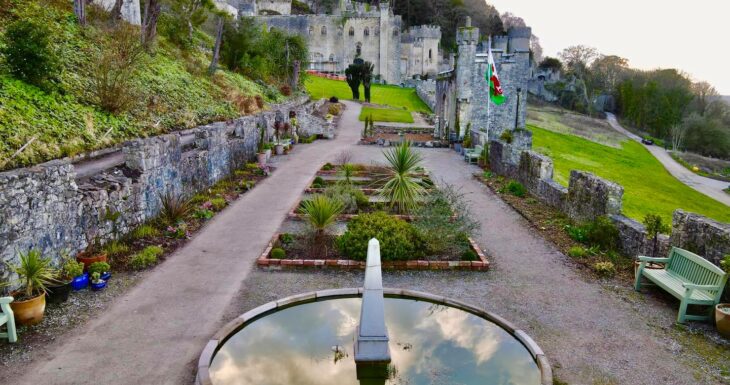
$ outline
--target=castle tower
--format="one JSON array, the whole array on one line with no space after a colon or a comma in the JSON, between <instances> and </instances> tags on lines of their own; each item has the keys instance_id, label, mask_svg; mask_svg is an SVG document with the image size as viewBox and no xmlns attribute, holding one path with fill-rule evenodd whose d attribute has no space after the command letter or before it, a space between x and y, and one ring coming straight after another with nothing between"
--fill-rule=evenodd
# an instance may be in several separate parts
<instances>
[{"instance_id":1,"label":"castle tower","mask_svg":"<svg viewBox=\"0 0 730 385\"><path fill-rule=\"evenodd\" d=\"M465 134L467 126L470 121L471 113L471 105L473 93L473 78L478 75L474 73L474 65L476 58L476 50L479 39L479 29L475 27L471 26L471 17L466 18L465 26L458 28L456 37L458 49L458 54L456 62L456 69L457 111L460 127L453 127L460 130L458 134L460 138Z\"/></svg>"},{"instance_id":2,"label":"castle tower","mask_svg":"<svg viewBox=\"0 0 730 385\"><path fill-rule=\"evenodd\" d=\"M380 14L380 30L379 43L380 47L379 74L389 81L393 81L388 76L389 51L390 39L392 35L390 25L390 14L389 3L386 1L382 1L379 6Z\"/></svg>"}]
</instances>

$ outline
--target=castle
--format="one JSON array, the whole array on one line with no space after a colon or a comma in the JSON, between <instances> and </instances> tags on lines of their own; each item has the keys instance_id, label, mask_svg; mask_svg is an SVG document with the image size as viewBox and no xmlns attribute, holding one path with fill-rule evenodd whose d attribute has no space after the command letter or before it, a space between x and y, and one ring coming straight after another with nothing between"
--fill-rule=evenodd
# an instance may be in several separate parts
<instances>
[{"instance_id":1,"label":"castle","mask_svg":"<svg viewBox=\"0 0 730 385\"><path fill-rule=\"evenodd\" d=\"M346 0L342 2L329 14L291 15L291 0L229 0L229 4L237 8L241 17L255 17L269 28L276 28L304 36L309 45L310 58L309 69L329 73L341 74L357 56L373 64L376 78L385 83L396 84L400 83L405 79L427 75L435 76L439 71L442 55L439 49L441 34L440 28L436 26L416 26L402 32L402 18L393 14L388 2L381 2L378 6Z\"/></svg>"}]
</instances>

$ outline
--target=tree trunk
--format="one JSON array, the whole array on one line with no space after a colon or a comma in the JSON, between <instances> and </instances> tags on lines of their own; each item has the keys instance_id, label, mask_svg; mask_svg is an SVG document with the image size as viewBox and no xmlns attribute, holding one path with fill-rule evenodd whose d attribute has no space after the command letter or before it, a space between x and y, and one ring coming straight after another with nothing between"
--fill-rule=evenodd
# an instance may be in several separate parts
<instances>
[{"instance_id":1,"label":"tree trunk","mask_svg":"<svg viewBox=\"0 0 730 385\"><path fill-rule=\"evenodd\" d=\"M291 83L292 90L296 92L298 89L299 82L300 68L300 61L296 60L293 63L293 64L292 85Z\"/></svg>"},{"instance_id":2,"label":"tree trunk","mask_svg":"<svg viewBox=\"0 0 730 385\"><path fill-rule=\"evenodd\" d=\"M210 76L216 72L219 60L221 44L222 44L222 40L224 25L224 16L218 16L218 19L216 35L216 39L214 47L212 60L208 71Z\"/></svg>"},{"instance_id":3,"label":"tree trunk","mask_svg":"<svg viewBox=\"0 0 730 385\"><path fill-rule=\"evenodd\" d=\"M74 0L74 12L77 17L79 24L83 26L86 25L86 11L85 13L86 0Z\"/></svg>"},{"instance_id":4,"label":"tree trunk","mask_svg":"<svg viewBox=\"0 0 730 385\"><path fill-rule=\"evenodd\" d=\"M143 22L142 21L141 39L143 46L148 49L155 39L157 30L156 29L157 23L161 10L160 0L147 0L145 7L145 12Z\"/></svg>"},{"instance_id":5,"label":"tree trunk","mask_svg":"<svg viewBox=\"0 0 730 385\"><path fill-rule=\"evenodd\" d=\"M114 5L110 12L111 19L112 19L114 23L122 19L122 16L121 11L124 0L116 0Z\"/></svg>"}]
</instances>

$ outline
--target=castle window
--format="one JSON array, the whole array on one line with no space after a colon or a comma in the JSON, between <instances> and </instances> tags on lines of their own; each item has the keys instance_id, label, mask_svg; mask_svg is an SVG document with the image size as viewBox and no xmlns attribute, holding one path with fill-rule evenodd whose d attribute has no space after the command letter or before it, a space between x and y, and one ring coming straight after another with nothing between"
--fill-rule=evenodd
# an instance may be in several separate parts
<instances>
[{"instance_id":1,"label":"castle window","mask_svg":"<svg viewBox=\"0 0 730 385\"><path fill-rule=\"evenodd\" d=\"M398 36L399 34L399 33L398 29L394 29L393 34L393 36Z\"/></svg>"},{"instance_id":2,"label":"castle window","mask_svg":"<svg viewBox=\"0 0 730 385\"><path fill-rule=\"evenodd\" d=\"M360 43L358 42L356 46L356 57L360 57L362 53L362 43Z\"/></svg>"},{"instance_id":3,"label":"castle window","mask_svg":"<svg viewBox=\"0 0 730 385\"><path fill-rule=\"evenodd\" d=\"M314 31L314 27L312 26L310 26L308 32L309 35L313 35Z\"/></svg>"},{"instance_id":4,"label":"castle window","mask_svg":"<svg viewBox=\"0 0 730 385\"><path fill-rule=\"evenodd\" d=\"M355 32L354 28L352 27L350 27L348 33L349 36L354 36Z\"/></svg>"},{"instance_id":5,"label":"castle window","mask_svg":"<svg viewBox=\"0 0 730 385\"><path fill-rule=\"evenodd\" d=\"M334 54L330 54L329 56L329 60L330 62L334 62L335 61L335 57Z\"/></svg>"},{"instance_id":6,"label":"castle window","mask_svg":"<svg viewBox=\"0 0 730 385\"><path fill-rule=\"evenodd\" d=\"M365 27L364 32L364 36L366 37L370 35L370 31L368 27Z\"/></svg>"},{"instance_id":7,"label":"castle window","mask_svg":"<svg viewBox=\"0 0 730 385\"><path fill-rule=\"evenodd\" d=\"M321 29L321 35L326 35L327 33L327 31L326 26L322 26Z\"/></svg>"},{"instance_id":8,"label":"castle window","mask_svg":"<svg viewBox=\"0 0 730 385\"><path fill-rule=\"evenodd\" d=\"M428 58L431 59L432 59L432 49L429 49L428 54Z\"/></svg>"}]
</instances>

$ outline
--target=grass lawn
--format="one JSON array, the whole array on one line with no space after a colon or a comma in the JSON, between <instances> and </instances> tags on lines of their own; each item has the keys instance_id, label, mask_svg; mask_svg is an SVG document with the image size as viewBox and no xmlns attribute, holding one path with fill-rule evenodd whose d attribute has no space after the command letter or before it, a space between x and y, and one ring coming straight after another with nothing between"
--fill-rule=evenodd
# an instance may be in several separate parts
<instances>
[{"instance_id":1,"label":"grass lawn","mask_svg":"<svg viewBox=\"0 0 730 385\"><path fill-rule=\"evenodd\" d=\"M620 184L624 187L623 211L626 216L641 221L646 214L651 213L659 214L670 223L673 211L678 208L703 215L724 222L730 222L730 209L725 205L710 198L685 185L668 173L661 164L639 143L627 140L621 143L621 148L616 148L599 144L576 136L557 133L531 125L527 127L533 132L533 146L535 150L551 157L554 162L555 180L564 185L568 185L570 170L584 170Z\"/></svg>"},{"instance_id":2,"label":"grass lawn","mask_svg":"<svg viewBox=\"0 0 730 385\"><path fill-rule=\"evenodd\" d=\"M371 88L371 102L375 104L387 105L392 107L401 109L404 108L409 111L430 113L430 108L422 101L416 93L415 89L407 88L402 88L397 86L374 84ZM316 99L327 98L334 96L339 99L348 100L352 100L352 93L346 82L313 76L308 76L305 82L306 89L311 96ZM364 93L362 85L360 88L360 96L363 97Z\"/></svg>"},{"instance_id":3,"label":"grass lawn","mask_svg":"<svg viewBox=\"0 0 730 385\"><path fill-rule=\"evenodd\" d=\"M364 121L367 116L372 116L373 120L379 122L413 123L414 121L413 117L410 111L393 109L363 107L359 119L360 121Z\"/></svg>"}]
</instances>

